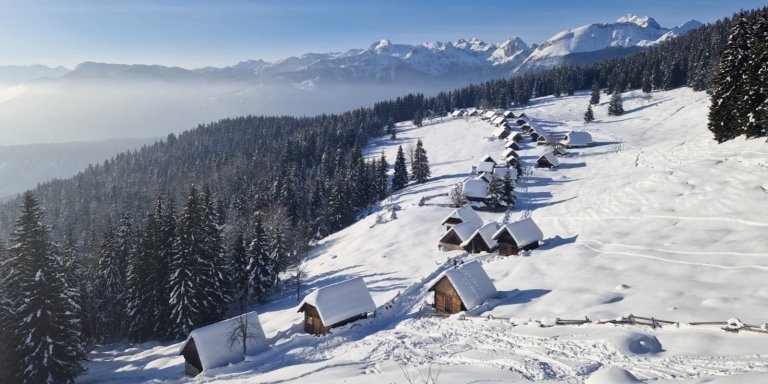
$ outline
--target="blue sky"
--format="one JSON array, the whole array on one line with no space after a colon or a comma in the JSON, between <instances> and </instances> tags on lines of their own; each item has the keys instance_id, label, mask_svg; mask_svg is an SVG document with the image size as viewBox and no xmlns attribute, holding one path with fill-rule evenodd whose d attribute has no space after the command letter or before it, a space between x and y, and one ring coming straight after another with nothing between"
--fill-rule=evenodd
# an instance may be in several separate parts
<instances>
[{"instance_id":1,"label":"blue sky","mask_svg":"<svg viewBox=\"0 0 768 384\"><path fill-rule=\"evenodd\" d=\"M0 0L0 65L39 63L72 67L82 61L160 64L190 67L229 65L247 59L273 60L309 52L324 52L366 47L375 41L386 38L398 43L417 43L436 40L451 41L464 37L477 37L488 42L500 42L511 36L518 36L529 43L540 43L560 30L596 22L610 22L627 13L653 16L662 26L671 27L693 18L706 23L731 14L742 8L747 9L768 5L768 0L539 0L478 1L388 0L329 1L179 0L154 1L76 0L10 1Z\"/></svg>"}]
</instances>

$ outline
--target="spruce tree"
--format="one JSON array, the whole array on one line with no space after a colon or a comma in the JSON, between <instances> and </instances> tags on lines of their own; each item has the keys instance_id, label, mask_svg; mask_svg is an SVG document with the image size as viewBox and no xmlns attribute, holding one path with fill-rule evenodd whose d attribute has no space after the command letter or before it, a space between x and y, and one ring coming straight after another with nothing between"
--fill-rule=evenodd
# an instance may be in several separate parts
<instances>
[{"instance_id":1,"label":"spruce tree","mask_svg":"<svg viewBox=\"0 0 768 384\"><path fill-rule=\"evenodd\" d=\"M398 191L402 189L407 185L408 181L408 174L406 166L405 156L403 151L402 146L399 146L394 167L394 172L391 186L393 191Z\"/></svg>"},{"instance_id":2,"label":"spruce tree","mask_svg":"<svg viewBox=\"0 0 768 384\"><path fill-rule=\"evenodd\" d=\"M768 15L764 12L758 12L755 22L750 31L750 49L748 65L742 69L744 75L741 96L737 106L740 115L744 115L744 125L743 130L747 137L768 136L768 127L760 116L762 112L761 107L768 101L768 96L764 91L768 82L766 75L766 67L768 67Z\"/></svg>"},{"instance_id":3,"label":"spruce tree","mask_svg":"<svg viewBox=\"0 0 768 384\"><path fill-rule=\"evenodd\" d=\"M389 164L387 163L386 158L383 152L382 153L380 159L377 164L376 172L377 196L380 201L384 199L389 195L388 174Z\"/></svg>"},{"instance_id":4,"label":"spruce tree","mask_svg":"<svg viewBox=\"0 0 768 384\"><path fill-rule=\"evenodd\" d=\"M506 173L502 180L502 186L501 201L505 203L508 207L512 207L516 202L516 198L514 194L514 190L515 184L511 177L511 170Z\"/></svg>"},{"instance_id":5,"label":"spruce tree","mask_svg":"<svg viewBox=\"0 0 768 384\"><path fill-rule=\"evenodd\" d=\"M599 104L600 100L600 89L598 84L597 83L593 83L591 90L590 105L595 105Z\"/></svg>"},{"instance_id":6,"label":"spruce tree","mask_svg":"<svg viewBox=\"0 0 768 384\"><path fill-rule=\"evenodd\" d=\"M284 229L279 225L271 230L269 246L270 254L273 264L273 268L275 276L275 281L277 284L279 273L285 273L288 267L288 260L289 256L283 233Z\"/></svg>"},{"instance_id":7,"label":"spruce tree","mask_svg":"<svg viewBox=\"0 0 768 384\"><path fill-rule=\"evenodd\" d=\"M422 183L429 179L431 175L428 158L421 139L418 138L416 148L414 152L414 157L413 161L411 165L412 177L417 183Z\"/></svg>"},{"instance_id":8,"label":"spruce tree","mask_svg":"<svg viewBox=\"0 0 768 384\"><path fill-rule=\"evenodd\" d=\"M223 319L226 311L226 306L230 299L228 293L230 286L230 274L225 252L222 243L222 239L215 208L214 198L208 186L204 184L201 196L202 219L201 228L203 235L203 251L200 255L202 263L198 282L201 286L209 306L203 319L203 323L213 323Z\"/></svg>"},{"instance_id":9,"label":"spruce tree","mask_svg":"<svg viewBox=\"0 0 768 384\"><path fill-rule=\"evenodd\" d=\"M713 132L715 140L720 143L734 138L743 133L747 114L739 109L739 103L744 96L742 90L744 77L742 73L743 68L747 68L750 60L750 32L746 15L742 11L736 18L732 28L725 48L721 56L718 69L713 77L708 129Z\"/></svg>"},{"instance_id":10,"label":"spruce tree","mask_svg":"<svg viewBox=\"0 0 768 384\"><path fill-rule=\"evenodd\" d=\"M420 127L423 125L423 114L420 108L415 113L412 122L415 126Z\"/></svg>"},{"instance_id":11,"label":"spruce tree","mask_svg":"<svg viewBox=\"0 0 768 384\"><path fill-rule=\"evenodd\" d=\"M170 282L171 266L175 256L175 248L177 224L175 202L172 197L166 196L164 208L159 210L156 205L155 214L160 220L160 230L158 258L156 267L154 273L154 295L162 298L157 300L160 305L157 309L157 320L154 333L160 338L172 337L171 307L168 301L168 297L167 293Z\"/></svg>"},{"instance_id":12,"label":"spruce tree","mask_svg":"<svg viewBox=\"0 0 768 384\"><path fill-rule=\"evenodd\" d=\"M100 246L98 266L97 281L99 296L99 304L98 309L100 313L97 329L101 336L108 339L122 335L121 322L122 317L124 286L122 266L117 253L116 235L110 220L106 226Z\"/></svg>"},{"instance_id":13,"label":"spruce tree","mask_svg":"<svg viewBox=\"0 0 768 384\"><path fill-rule=\"evenodd\" d=\"M160 224L154 214L150 212L137 236L138 240L129 258L125 292L127 331L129 337L135 341L144 341L154 336L154 327L156 320L156 310L159 299L163 304L168 300L164 297L155 297L154 286L154 269L157 265L159 244Z\"/></svg>"},{"instance_id":14,"label":"spruce tree","mask_svg":"<svg viewBox=\"0 0 768 384\"><path fill-rule=\"evenodd\" d=\"M624 113L623 104L620 91L616 90L612 95L609 105L608 110L608 114L612 116L619 116Z\"/></svg>"},{"instance_id":15,"label":"spruce tree","mask_svg":"<svg viewBox=\"0 0 768 384\"><path fill-rule=\"evenodd\" d=\"M503 189L504 185L502 180L494 175L491 180L488 186L486 196L484 201L487 206L492 207L498 207L501 205L503 193Z\"/></svg>"},{"instance_id":16,"label":"spruce tree","mask_svg":"<svg viewBox=\"0 0 768 384\"><path fill-rule=\"evenodd\" d=\"M584 119L585 123L589 123L595 120L594 114L592 109L591 104L589 104L587 110L584 115Z\"/></svg>"},{"instance_id":17,"label":"spruce tree","mask_svg":"<svg viewBox=\"0 0 768 384\"><path fill-rule=\"evenodd\" d=\"M232 291L232 298L239 311L243 311L248 306L249 282L248 267L249 259L245 241L242 233L238 233L233 244L231 249Z\"/></svg>"},{"instance_id":18,"label":"spruce tree","mask_svg":"<svg viewBox=\"0 0 768 384\"><path fill-rule=\"evenodd\" d=\"M274 280L274 273L273 264L271 260L268 239L260 218L255 223L254 235L248 250L249 260L248 270L249 280L249 289L252 302L264 302Z\"/></svg>"},{"instance_id":19,"label":"spruce tree","mask_svg":"<svg viewBox=\"0 0 768 384\"><path fill-rule=\"evenodd\" d=\"M206 250L204 244L205 235L204 226L204 209L197 189L193 186L190 191L184 208L179 219L173 257L170 268L169 289L169 303L171 310L171 316L172 336L177 337L185 337L194 329L203 325L203 319L207 318L205 311L209 310L212 306L206 293L207 288L199 284L207 279L201 279L200 274L209 272L209 267L205 261Z\"/></svg>"},{"instance_id":20,"label":"spruce tree","mask_svg":"<svg viewBox=\"0 0 768 384\"><path fill-rule=\"evenodd\" d=\"M15 346L11 368L14 377L12 382L35 383L73 383L75 378L85 371L81 364L85 359L80 320L77 316L79 289L68 285L63 271L65 267L49 237L49 229L42 224L43 211L30 191L23 195L20 217L16 222L16 227L11 237L10 259L14 260L13 267L3 279L6 284L13 284L16 296L13 300L14 308L11 323L11 345Z\"/></svg>"}]
</instances>

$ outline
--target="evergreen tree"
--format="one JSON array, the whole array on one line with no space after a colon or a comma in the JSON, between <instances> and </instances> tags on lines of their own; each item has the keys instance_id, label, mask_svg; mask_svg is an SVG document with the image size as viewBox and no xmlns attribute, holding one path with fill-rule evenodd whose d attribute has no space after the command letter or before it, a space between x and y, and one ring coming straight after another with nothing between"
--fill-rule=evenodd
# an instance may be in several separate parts
<instances>
[{"instance_id":1,"label":"evergreen tree","mask_svg":"<svg viewBox=\"0 0 768 384\"><path fill-rule=\"evenodd\" d=\"M335 231L344 227L352 221L353 217L353 209L350 203L350 198L346 178L338 176L333 179L327 205L325 221L330 231Z\"/></svg>"},{"instance_id":2,"label":"evergreen tree","mask_svg":"<svg viewBox=\"0 0 768 384\"><path fill-rule=\"evenodd\" d=\"M741 91L743 86L743 68L747 68L750 60L749 44L750 36L749 26L746 16L743 12L737 16L724 51L721 56L719 66L713 78L708 128L713 132L715 140L721 143L734 138L743 133L747 115L739 109L739 103L744 96Z\"/></svg>"},{"instance_id":3,"label":"evergreen tree","mask_svg":"<svg viewBox=\"0 0 768 384\"><path fill-rule=\"evenodd\" d=\"M124 286L122 266L117 251L116 236L111 222L108 222L100 246L97 279L97 283L100 300L98 309L100 313L97 329L101 336L107 338L117 337L122 334L121 323L122 315Z\"/></svg>"},{"instance_id":4,"label":"evergreen tree","mask_svg":"<svg viewBox=\"0 0 768 384\"><path fill-rule=\"evenodd\" d=\"M418 138L416 148L414 152L414 157L413 161L411 165L412 177L417 183L422 183L429 179L431 175L428 158L421 139Z\"/></svg>"},{"instance_id":5,"label":"evergreen tree","mask_svg":"<svg viewBox=\"0 0 768 384\"><path fill-rule=\"evenodd\" d=\"M489 183L485 199L485 204L490 207L499 207L501 204L504 191L504 185L502 180L494 175Z\"/></svg>"},{"instance_id":6,"label":"evergreen tree","mask_svg":"<svg viewBox=\"0 0 768 384\"><path fill-rule=\"evenodd\" d=\"M377 163L376 174L376 183L377 187L376 192L378 200L382 200L386 198L389 193L388 176L388 171L389 165L386 160L384 153L382 152L379 162Z\"/></svg>"},{"instance_id":7,"label":"evergreen tree","mask_svg":"<svg viewBox=\"0 0 768 384\"><path fill-rule=\"evenodd\" d=\"M402 189L407 185L408 181L408 174L406 166L405 156L403 151L402 146L399 146L394 167L394 173L392 181L391 187L393 191L398 191Z\"/></svg>"},{"instance_id":8,"label":"evergreen tree","mask_svg":"<svg viewBox=\"0 0 768 384\"><path fill-rule=\"evenodd\" d=\"M594 114L592 109L591 104L589 104L587 110L584 115L584 119L585 123L589 123L595 120Z\"/></svg>"},{"instance_id":9,"label":"evergreen tree","mask_svg":"<svg viewBox=\"0 0 768 384\"><path fill-rule=\"evenodd\" d=\"M129 257L125 291L127 331L129 337L136 341L144 341L154 336L154 327L157 320L157 309L161 301L163 305L168 300L164 297L155 297L154 286L154 268L157 267L159 244L160 225L154 213L150 213L139 232L137 244Z\"/></svg>"},{"instance_id":10,"label":"evergreen tree","mask_svg":"<svg viewBox=\"0 0 768 384\"><path fill-rule=\"evenodd\" d=\"M268 239L260 218L255 223L254 236L248 250L249 260L248 270L250 295L253 302L264 302L265 298L272 286L274 279L274 273L273 264L271 260Z\"/></svg>"},{"instance_id":11,"label":"evergreen tree","mask_svg":"<svg viewBox=\"0 0 768 384\"><path fill-rule=\"evenodd\" d=\"M160 222L160 229L158 257L154 272L153 286L154 296L158 298L157 319L154 332L156 336L161 338L172 337L171 307L168 301L168 288L170 284L171 266L175 257L175 245L177 237L176 231L177 229L176 208L174 199L170 197L165 197L165 208L156 205L155 216L159 218Z\"/></svg>"},{"instance_id":12,"label":"evergreen tree","mask_svg":"<svg viewBox=\"0 0 768 384\"><path fill-rule=\"evenodd\" d=\"M85 359L85 352L81 336L81 324L76 314L79 310L77 303L79 292L77 288L68 285L63 271L65 267L49 237L49 229L42 224L43 212L31 192L26 192L23 196L20 216L16 222L16 228L11 237L10 258L16 261L3 279L5 284L13 284L15 296L13 300L14 308L11 322L11 345L15 346L14 360L10 363L15 382L32 383L73 383L75 377L85 372L82 363Z\"/></svg>"},{"instance_id":13,"label":"evergreen tree","mask_svg":"<svg viewBox=\"0 0 768 384\"><path fill-rule=\"evenodd\" d=\"M387 129L386 133L389 135L391 140L395 140L396 138L396 123L393 117L389 117L387 125Z\"/></svg>"},{"instance_id":14,"label":"evergreen tree","mask_svg":"<svg viewBox=\"0 0 768 384\"><path fill-rule=\"evenodd\" d=\"M208 302L209 298L205 291L210 288L200 284L206 278L201 278L200 273L209 273L209 266L205 261L206 248L204 244L206 235L204 228L204 208L197 190L193 185L190 191L184 208L179 219L173 257L170 268L169 293L169 303L171 310L171 317L172 335L176 337L185 337L194 329L205 324L203 320L208 317L205 312L214 305Z\"/></svg>"},{"instance_id":15,"label":"evergreen tree","mask_svg":"<svg viewBox=\"0 0 768 384\"><path fill-rule=\"evenodd\" d=\"M420 127L423 125L423 114L420 108L414 114L412 122L415 126Z\"/></svg>"},{"instance_id":16,"label":"evergreen tree","mask_svg":"<svg viewBox=\"0 0 768 384\"><path fill-rule=\"evenodd\" d=\"M623 104L620 91L616 90L612 95L609 105L608 110L608 114L612 116L619 116L624 113Z\"/></svg>"},{"instance_id":17,"label":"evergreen tree","mask_svg":"<svg viewBox=\"0 0 768 384\"><path fill-rule=\"evenodd\" d=\"M226 306L231 298L227 294L230 287L230 272L222 243L222 239L215 208L214 198L208 186L204 184L201 196L202 219L201 228L204 237L202 243L203 251L200 255L202 263L198 282L202 287L209 305L203 319L203 323L213 323L223 319L226 311Z\"/></svg>"},{"instance_id":18,"label":"evergreen tree","mask_svg":"<svg viewBox=\"0 0 768 384\"><path fill-rule=\"evenodd\" d=\"M598 84L597 83L593 83L591 90L590 105L595 105L599 104L600 100L600 89Z\"/></svg>"},{"instance_id":19,"label":"evergreen tree","mask_svg":"<svg viewBox=\"0 0 768 384\"><path fill-rule=\"evenodd\" d=\"M231 265L232 267L232 295L233 301L237 306L238 311L244 311L248 305L249 283L248 265L249 263L249 258L243 234L239 233L236 238L232 247Z\"/></svg>"},{"instance_id":20,"label":"evergreen tree","mask_svg":"<svg viewBox=\"0 0 768 384\"><path fill-rule=\"evenodd\" d=\"M116 243L116 249L118 261L120 268L121 274L120 278L122 282L123 287L125 287L125 277L127 270L127 263L134 246L135 241L134 236L134 228L133 218L130 212L126 212L121 218L118 224Z\"/></svg>"},{"instance_id":21,"label":"evergreen tree","mask_svg":"<svg viewBox=\"0 0 768 384\"><path fill-rule=\"evenodd\" d=\"M502 180L502 186L501 201L505 203L508 207L512 207L516 202L516 198L514 194L514 190L515 184L511 177L511 172L507 172Z\"/></svg>"},{"instance_id":22,"label":"evergreen tree","mask_svg":"<svg viewBox=\"0 0 768 384\"><path fill-rule=\"evenodd\" d=\"M744 125L743 130L747 137L768 136L768 127L764 118L760 118L761 108L768 99L768 95L764 91L768 82L766 70L768 66L768 12L759 12L751 29L749 61L746 67L742 69L744 76L740 99L737 105L740 115L744 115Z\"/></svg>"},{"instance_id":23,"label":"evergreen tree","mask_svg":"<svg viewBox=\"0 0 768 384\"><path fill-rule=\"evenodd\" d=\"M275 282L277 282L280 273L285 273L288 267L289 255L287 247L285 243L285 239L283 234L284 230L281 226L277 225L272 231L269 244L270 256L273 263L273 269L275 276Z\"/></svg>"}]
</instances>

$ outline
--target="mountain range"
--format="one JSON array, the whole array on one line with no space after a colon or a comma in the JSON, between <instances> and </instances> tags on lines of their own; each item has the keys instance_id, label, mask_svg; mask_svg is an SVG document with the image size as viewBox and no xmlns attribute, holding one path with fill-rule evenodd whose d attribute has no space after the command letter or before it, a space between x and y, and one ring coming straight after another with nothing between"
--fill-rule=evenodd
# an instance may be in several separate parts
<instances>
[{"instance_id":1,"label":"mountain range","mask_svg":"<svg viewBox=\"0 0 768 384\"><path fill-rule=\"evenodd\" d=\"M651 17L640 17L629 14L612 23L592 24L561 31L540 45L528 44L518 37L510 38L499 44L488 43L475 38L463 39L453 42L433 42L418 44L396 44L386 39L375 42L366 48L327 53L310 53L273 62L261 60L249 60L225 67L208 67L193 69L155 65L129 65L86 62L65 73L59 68L42 69L40 65L27 72L31 78L39 74L70 81L96 79L107 80L138 79L172 81L243 81L263 83L293 84L301 88L312 88L321 83L398 83L458 81L462 82L479 81L550 68L557 65L588 64L609 58L626 55L675 37L703 25L694 19L672 29L663 28ZM0 79L5 78L6 67L0 67Z\"/></svg>"}]
</instances>

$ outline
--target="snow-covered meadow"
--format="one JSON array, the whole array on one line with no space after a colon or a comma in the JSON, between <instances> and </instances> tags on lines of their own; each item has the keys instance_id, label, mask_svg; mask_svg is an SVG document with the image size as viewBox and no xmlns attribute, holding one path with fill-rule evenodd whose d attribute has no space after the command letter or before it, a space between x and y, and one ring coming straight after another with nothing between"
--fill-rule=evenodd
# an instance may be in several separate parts
<instances>
[{"instance_id":1,"label":"snow-covered meadow","mask_svg":"<svg viewBox=\"0 0 768 384\"><path fill-rule=\"evenodd\" d=\"M367 217L320 242L303 265L308 280L303 292L354 277L364 277L378 308L377 316L334 330L330 336L314 337L303 333L296 294L288 291L269 304L256 308L273 349L244 363L203 372L195 382L350 382L418 382L437 374L437 382L631 382L632 377L642 381L698 383L768 382L768 334L723 332L718 326L690 326L689 322L722 321L735 317L754 326L768 322L768 180L768 147L764 141L739 139L717 145L706 128L708 95L685 89L645 94L624 93L624 116L607 117L607 95L595 109L596 121L586 126L581 121L590 95L536 99L524 110L534 123L556 137L572 129L589 131L595 142L590 148L572 149L556 170L529 167L543 148L526 141L519 152L527 172L517 187L518 203L512 213L479 213L484 220L512 221L531 216L546 235L543 246L524 256L477 255L502 295L485 308L470 313L480 317L438 319L418 316L421 308L432 301L425 288L460 252L439 252L436 243L445 230L439 223L452 209L441 206L450 187L470 176L471 166L487 153L499 160L504 149L503 141L490 139L494 127L476 118L442 119L419 128L401 122L397 140L380 139L366 149L372 157L383 151L392 164L398 145L414 145L417 137L423 141L430 160L432 180L395 194ZM177 356L179 345L142 344L137 346L111 345L94 350L83 382L185 382L182 357ZM611 319L631 314L683 323L658 329L640 326L597 325L538 327L555 319Z\"/></svg>"}]
</instances>

